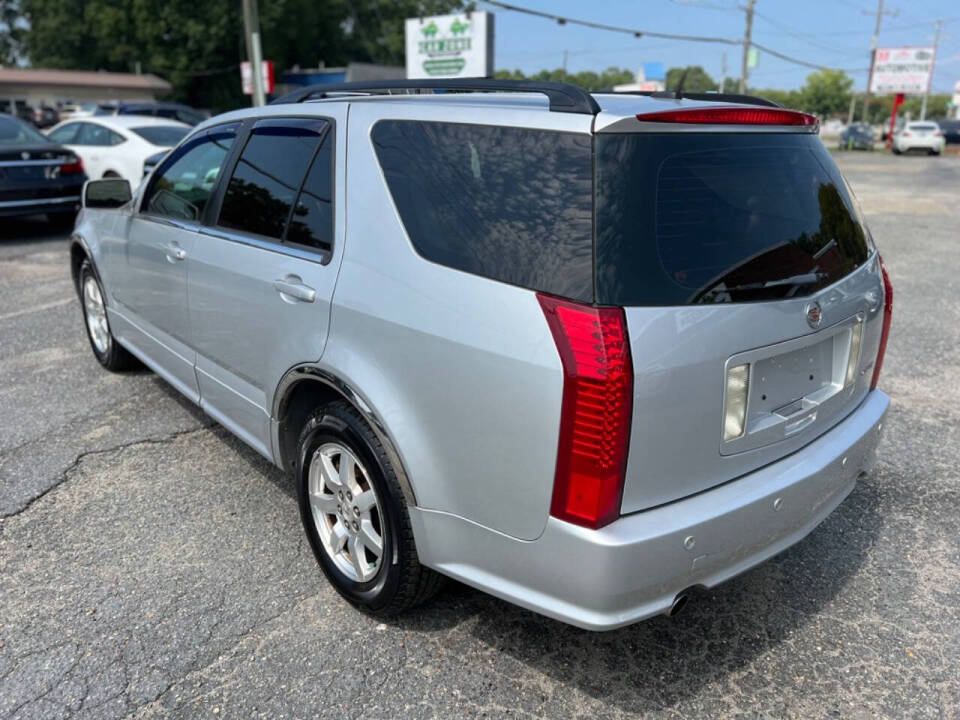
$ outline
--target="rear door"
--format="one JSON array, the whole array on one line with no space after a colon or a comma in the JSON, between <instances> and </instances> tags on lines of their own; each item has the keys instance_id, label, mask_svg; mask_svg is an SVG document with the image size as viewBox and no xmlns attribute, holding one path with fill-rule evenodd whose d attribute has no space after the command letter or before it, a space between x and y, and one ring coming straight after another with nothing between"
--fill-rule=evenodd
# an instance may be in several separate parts
<instances>
[{"instance_id":1,"label":"rear door","mask_svg":"<svg viewBox=\"0 0 960 720\"><path fill-rule=\"evenodd\" d=\"M597 136L597 301L625 307L635 372L633 421L622 512L637 511L691 495L751 471L799 449L840 421L861 402L867 393L882 324L882 285L875 254L849 190L817 136L807 133L685 132Z\"/></svg>"},{"instance_id":2,"label":"rear door","mask_svg":"<svg viewBox=\"0 0 960 720\"><path fill-rule=\"evenodd\" d=\"M222 189L211 227L205 228L192 253L189 269L190 317L197 356L196 369L204 410L270 458L269 420L274 391L285 372L295 364L319 359L327 336L330 303L336 279L343 223L333 217L339 211L335 188L342 187L342 157L338 168L334 158L342 151L336 137L346 118L344 106L330 106L327 118L264 118L247 126L239 155Z\"/></svg>"}]
</instances>

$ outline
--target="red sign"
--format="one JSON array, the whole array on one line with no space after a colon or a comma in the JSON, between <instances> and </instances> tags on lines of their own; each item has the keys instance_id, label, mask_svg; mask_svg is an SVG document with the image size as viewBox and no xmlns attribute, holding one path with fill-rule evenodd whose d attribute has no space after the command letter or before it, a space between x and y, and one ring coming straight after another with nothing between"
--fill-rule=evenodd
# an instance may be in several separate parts
<instances>
[{"instance_id":1,"label":"red sign","mask_svg":"<svg viewBox=\"0 0 960 720\"><path fill-rule=\"evenodd\" d=\"M261 64L263 86L265 94L272 94L275 88L274 65L273 61L264 60ZM243 93L249 95L253 95L253 79L251 71L251 63L244 60L241 64L241 77Z\"/></svg>"}]
</instances>

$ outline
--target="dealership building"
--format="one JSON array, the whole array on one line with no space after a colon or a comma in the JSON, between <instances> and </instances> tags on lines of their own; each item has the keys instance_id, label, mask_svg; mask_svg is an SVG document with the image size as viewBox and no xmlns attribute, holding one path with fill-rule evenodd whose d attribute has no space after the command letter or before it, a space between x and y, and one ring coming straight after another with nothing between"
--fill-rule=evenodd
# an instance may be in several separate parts
<instances>
[{"instance_id":1,"label":"dealership building","mask_svg":"<svg viewBox=\"0 0 960 720\"><path fill-rule=\"evenodd\" d=\"M30 106L54 105L59 101L76 103L110 101L155 101L158 95L169 93L172 88L170 83L154 75L110 72L0 67L0 107L11 101L24 101Z\"/></svg>"}]
</instances>

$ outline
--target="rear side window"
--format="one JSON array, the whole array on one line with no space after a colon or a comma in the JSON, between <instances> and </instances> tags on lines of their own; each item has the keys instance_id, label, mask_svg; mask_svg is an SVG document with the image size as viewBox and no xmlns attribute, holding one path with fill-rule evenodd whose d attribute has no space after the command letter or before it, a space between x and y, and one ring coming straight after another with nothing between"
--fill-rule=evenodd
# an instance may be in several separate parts
<instances>
[{"instance_id":1,"label":"rear side window","mask_svg":"<svg viewBox=\"0 0 960 720\"><path fill-rule=\"evenodd\" d=\"M285 241L328 252L332 249L333 237L333 212L332 197L333 177L332 148L333 142L332 133L328 133L314 159L294 206Z\"/></svg>"},{"instance_id":2,"label":"rear side window","mask_svg":"<svg viewBox=\"0 0 960 720\"><path fill-rule=\"evenodd\" d=\"M591 136L529 129L432 122L381 121L374 126L373 142L390 191L411 243L423 257L439 264L492 279L579 300L593 301Z\"/></svg>"},{"instance_id":3,"label":"rear side window","mask_svg":"<svg viewBox=\"0 0 960 720\"><path fill-rule=\"evenodd\" d=\"M868 259L869 251L866 235L840 173L817 136L801 134L639 134L601 135L597 137L597 302L622 305L673 305L762 301L809 295L847 275Z\"/></svg>"},{"instance_id":4,"label":"rear side window","mask_svg":"<svg viewBox=\"0 0 960 720\"><path fill-rule=\"evenodd\" d=\"M296 197L327 126L324 121L306 121L274 120L264 121L255 127L245 146L226 189L218 223L222 227L237 229L281 241Z\"/></svg>"}]
</instances>

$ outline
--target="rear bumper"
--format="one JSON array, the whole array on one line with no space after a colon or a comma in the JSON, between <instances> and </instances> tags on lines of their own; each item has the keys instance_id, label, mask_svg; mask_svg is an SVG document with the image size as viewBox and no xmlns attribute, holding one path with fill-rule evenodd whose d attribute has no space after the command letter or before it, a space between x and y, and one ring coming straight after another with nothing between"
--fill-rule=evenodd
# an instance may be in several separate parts
<instances>
[{"instance_id":1,"label":"rear bumper","mask_svg":"<svg viewBox=\"0 0 960 720\"><path fill-rule=\"evenodd\" d=\"M57 197L34 199L6 200L0 199L0 216L9 216L39 214L50 212L63 212L76 211L80 206L81 200L79 187L75 192L61 197Z\"/></svg>"},{"instance_id":2,"label":"rear bumper","mask_svg":"<svg viewBox=\"0 0 960 720\"><path fill-rule=\"evenodd\" d=\"M450 514L420 509L410 510L421 562L455 578L527 608L586 629L609 630L668 611L677 594L693 586L712 587L760 563L799 541L817 526L850 493L860 473L871 469L889 398L882 392L873 390L857 410L824 435L788 457L714 489L657 508L625 516L597 532L550 518L541 537L534 541L520 541Z\"/></svg>"}]
</instances>

